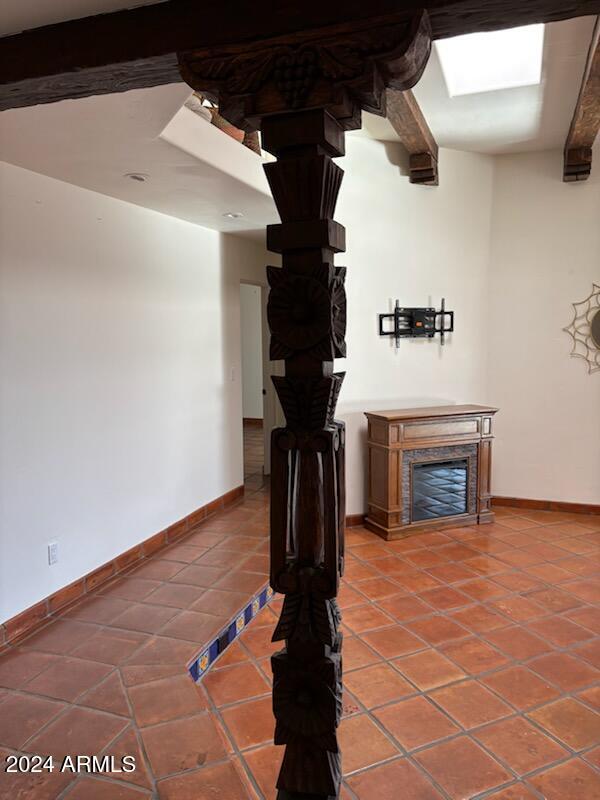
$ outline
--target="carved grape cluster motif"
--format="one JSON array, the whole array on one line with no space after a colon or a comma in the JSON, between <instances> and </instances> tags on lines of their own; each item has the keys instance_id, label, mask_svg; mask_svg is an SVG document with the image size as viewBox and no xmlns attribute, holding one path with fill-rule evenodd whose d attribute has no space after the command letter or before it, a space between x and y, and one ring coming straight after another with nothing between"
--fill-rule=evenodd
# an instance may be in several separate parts
<instances>
[{"instance_id":1,"label":"carved grape cluster motif","mask_svg":"<svg viewBox=\"0 0 600 800\"><path fill-rule=\"evenodd\" d=\"M285 99L287 106L293 109L301 107L312 88L318 76L318 56L315 50L311 48L303 48L297 51L290 50L276 58L273 69L273 76L276 87Z\"/></svg>"}]
</instances>

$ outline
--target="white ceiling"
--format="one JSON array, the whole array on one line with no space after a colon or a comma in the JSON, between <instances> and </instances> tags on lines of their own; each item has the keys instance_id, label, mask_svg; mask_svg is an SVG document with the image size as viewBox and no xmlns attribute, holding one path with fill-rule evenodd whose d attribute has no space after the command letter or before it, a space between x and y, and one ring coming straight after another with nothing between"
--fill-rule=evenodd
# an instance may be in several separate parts
<instances>
[{"instance_id":1,"label":"white ceiling","mask_svg":"<svg viewBox=\"0 0 600 800\"><path fill-rule=\"evenodd\" d=\"M546 25L545 30L543 76L541 85L453 97L449 97L435 47L422 79L413 91L439 145L443 147L493 154L562 148L568 132L579 91L596 17L583 17ZM366 114L362 118L365 135L385 141L397 140L397 136L387 120Z\"/></svg>"},{"instance_id":2,"label":"white ceiling","mask_svg":"<svg viewBox=\"0 0 600 800\"><path fill-rule=\"evenodd\" d=\"M214 229L263 236L264 225L278 220L259 157L182 106L191 91L182 83L166 86L0 112L0 159L46 175ZM575 104L595 19L588 17L546 26L543 85L449 98L435 51L415 94L440 146L487 153L563 148ZM7 30L73 15L121 7L124 0L11 0L7 15L2 9L2 24ZM398 140L387 120L364 113L362 135L386 141ZM147 173L150 177L145 183L136 183L123 176L131 172ZM243 218L231 221L222 215L228 212L242 212Z\"/></svg>"},{"instance_id":3,"label":"white ceiling","mask_svg":"<svg viewBox=\"0 0 600 800\"><path fill-rule=\"evenodd\" d=\"M211 228L223 231L262 230L267 222L278 221L262 166L261 158L183 106L191 91L183 83L166 86L0 112L0 159L42 174ZM123 176L131 172L148 174L148 180L142 184ZM242 219L230 220L222 216L228 212L242 212Z\"/></svg>"}]
</instances>

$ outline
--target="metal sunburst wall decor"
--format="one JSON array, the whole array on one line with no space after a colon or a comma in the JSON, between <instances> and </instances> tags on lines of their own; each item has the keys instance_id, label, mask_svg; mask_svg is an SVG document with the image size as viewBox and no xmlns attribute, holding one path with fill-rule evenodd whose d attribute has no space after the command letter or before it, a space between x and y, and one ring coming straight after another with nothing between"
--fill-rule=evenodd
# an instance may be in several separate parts
<instances>
[{"instance_id":1,"label":"metal sunburst wall decor","mask_svg":"<svg viewBox=\"0 0 600 800\"><path fill-rule=\"evenodd\" d=\"M574 310L574 318L570 325L563 329L572 337L572 345L571 356L584 359L588 365L589 374L600 370L600 286L594 283L592 293L584 301L573 304Z\"/></svg>"}]
</instances>

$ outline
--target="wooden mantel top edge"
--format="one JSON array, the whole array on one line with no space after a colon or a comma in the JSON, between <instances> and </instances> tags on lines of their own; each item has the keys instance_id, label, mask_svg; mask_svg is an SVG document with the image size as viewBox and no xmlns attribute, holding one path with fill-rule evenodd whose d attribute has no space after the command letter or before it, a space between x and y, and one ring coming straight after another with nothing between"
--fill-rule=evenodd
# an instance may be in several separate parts
<instances>
[{"instance_id":1,"label":"wooden mantel top edge","mask_svg":"<svg viewBox=\"0 0 600 800\"><path fill-rule=\"evenodd\" d=\"M364 412L366 417L388 421L399 420L422 419L471 415L480 414L495 414L498 410L496 407L468 404L466 405L454 405L408 408L394 410L369 412Z\"/></svg>"}]
</instances>

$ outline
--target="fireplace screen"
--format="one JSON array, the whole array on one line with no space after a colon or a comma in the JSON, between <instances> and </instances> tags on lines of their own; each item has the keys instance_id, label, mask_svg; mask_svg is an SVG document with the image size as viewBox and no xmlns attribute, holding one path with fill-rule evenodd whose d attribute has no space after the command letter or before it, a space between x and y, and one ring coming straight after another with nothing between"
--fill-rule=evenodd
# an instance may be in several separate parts
<instances>
[{"instance_id":1,"label":"fireplace screen","mask_svg":"<svg viewBox=\"0 0 600 800\"><path fill-rule=\"evenodd\" d=\"M468 460L464 458L444 461L413 463L411 514L413 522L463 514L467 513Z\"/></svg>"}]
</instances>

